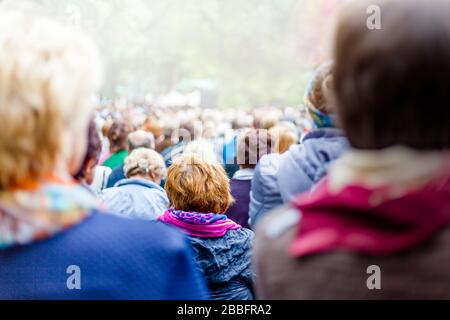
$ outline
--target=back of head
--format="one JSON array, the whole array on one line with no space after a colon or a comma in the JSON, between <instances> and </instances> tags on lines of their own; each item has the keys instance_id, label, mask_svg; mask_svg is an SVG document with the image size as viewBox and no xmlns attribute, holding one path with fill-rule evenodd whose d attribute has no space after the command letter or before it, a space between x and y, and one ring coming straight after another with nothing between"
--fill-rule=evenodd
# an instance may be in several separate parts
<instances>
[{"instance_id":1,"label":"back of head","mask_svg":"<svg viewBox=\"0 0 450 320\"><path fill-rule=\"evenodd\" d=\"M338 24L335 47L335 70L334 83L339 117L352 146L361 149L379 149L397 145L402 145L421 150L450 148L450 109L447 105L450 100L450 21L449 17L450 3L443 0L429 1L409 0L407 1L360 1L344 10ZM381 9L381 29L369 30L367 8L371 5Z\"/></svg>"},{"instance_id":2,"label":"back of head","mask_svg":"<svg viewBox=\"0 0 450 320\"><path fill-rule=\"evenodd\" d=\"M238 138L237 145L237 161L238 165L242 168L255 168L260 159L265 155L275 152L276 148L275 141L273 141L272 137L268 130L256 129L248 129L241 133Z\"/></svg>"},{"instance_id":3,"label":"back of head","mask_svg":"<svg viewBox=\"0 0 450 320\"><path fill-rule=\"evenodd\" d=\"M141 148L155 149L155 140L154 135L150 132L148 132L143 130L139 130L133 132L128 135L128 149L130 152L136 149Z\"/></svg>"},{"instance_id":4,"label":"back of head","mask_svg":"<svg viewBox=\"0 0 450 320\"><path fill-rule=\"evenodd\" d=\"M333 69L333 61L327 61L318 66L314 71L309 83L306 89L305 96L306 103L311 105L318 110L326 114L334 113L335 111L332 105L332 91Z\"/></svg>"},{"instance_id":5,"label":"back of head","mask_svg":"<svg viewBox=\"0 0 450 320\"><path fill-rule=\"evenodd\" d=\"M276 151L281 154L289 150L290 147L298 142L298 134L295 127L293 128L285 125L281 125L273 128L269 130L269 133L275 141Z\"/></svg>"},{"instance_id":6,"label":"back of head","mask_svg":"<svg viewBox=\"0 0 450 320\"><path fill-rule=\"evenodd\" d=\"M0 117L2 121L0 140L0 189L10 188L29 178L40 179L53 173L56 167L75 173L85 153L87 129L92 106L90 99L99 87L101 81L100 64L95 46L91 40L79 32L44 18L35 16L0 6Z\"/></svg>"},{"instance_id":7,"label":"back of head","mask_svg":"<svg viewBox=\"0 0 450 320\"><path fill-rule=\"evenodd\" d=\"M304 102L306 106L306 109L313 121L315 126L320 128L327 127L334 127L336 124L333 115L336 112L333 100L332 88L334 63L331 61L327 61L318 66L314 71L312 76L306 88L304 98Z\"/></svg>"},{"instance_id":8,"label":"back of head","mask_svg":"<svg viewBox=\"0 0 450 320\"><path fill-rule=\"evenodd\" d=\"M135 176L150 176L162 177L165 175L166 171L164 160L160 154L153 150L148 148L139 148L132 151L129 156L125 159L124 168L124 172L126 177L131 178Z\"/></svg>"},{"instance_id":9,"label":"back of head","mask_svg":"<svg viewBox=\"0 0 450 320\"><path fill-rule=\"evenodd\" d=\"M107 136L110 143L110 148L112 152L117 152L122 150L126 150L128 147L128 136L132 129L130 125L124 121L115 120L111 126L108 131Z\"/></svg>"},{"instance_id":10,"label":"back of head","mask_svg":"<svg viewBox=\"0 0 450 320\"><path fill-rule=\"evenodd\" d=\"M230 191L229 180L223 167L219 164L211 163L203 160L200 156L192 154L187 154L175 159L168 171L166 184L165 186L170 203L170 206L177 210L201 212L202 213L224 213L229 207L233 201Z\"/></svg>"},{"instance_id":11,"label":"back of head","mask_svg":"<svg viewBox=\"0 0 450 320\"><path fill-rule=\"evenodd\" d=\"M272 111L273 112L269 112L266 114L262 115L260 120L259 127L261 129L268 130L278 125L278 124L280 120L281 116L278 112Z\"/></svg>"}]
</instances>

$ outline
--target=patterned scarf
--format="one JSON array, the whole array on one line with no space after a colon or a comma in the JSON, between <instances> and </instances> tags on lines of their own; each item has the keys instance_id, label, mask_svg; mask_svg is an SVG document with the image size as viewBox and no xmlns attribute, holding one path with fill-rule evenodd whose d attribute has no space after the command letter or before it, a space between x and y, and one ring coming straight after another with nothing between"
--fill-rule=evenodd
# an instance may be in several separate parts
<instances>
[{"instance_id":1,"label":"patterned scarf","mask_svg":"<svg viewBox=\"0 0 450 320\"><path fill-rule=\"evenodd\" d=\"M323 128L334 128L336 120L334 115L330 115L323 112L314 107L311 103L307 102L306 101L306 106L308 113L312 119L313 123L313 127L316 129Z\"/></svg>"},{"instance_id":2,"label":"patterned scarf","mask_svg":"<svg viewBox=\"0 0 450 320\"><path fill-rule=\"evenodd\" d=\"M205 238L218 238L222 237L230 230L235 230L243 228L240 225L229 219L228 219L226 215L209 213L206 214L202 213L181 211L181 210L168 209L163 215L159 217L159 220L169 225L175 226L179 228L185 233L191 236Z\"/></svg>"},{"instance_id":3,"label":"patterned scarf","mask_svg":"<svg viewBox=\"0 0 450 320\"><path fill-rule=\"evenodd\" d=\"M87 217L93 209L97 208L97 202L94 196L85 188L71 181L65 181L55 178L50 178L43 182L39 183L29 183L27 187L8 191L0 193L0 250L18 245L24 245L49 238L54 235L72 226L77 224Z\"/></svg>"},{"instance_id":4,"label":"patterned scarf","mask_svg":"<svg viewBox=\"0 0 450 320\"><path fill-rule=\"evenodd\" d=\"M308 97L313 89L313 85L315 76L315 73L309 82L306 87L304 97L304 104L308 113L312 120L313 126L315 129L324 128L335 128L336 122L336 116L329 114L323 112L316 108L311 102Z\"/></svg>"}]
</instances>

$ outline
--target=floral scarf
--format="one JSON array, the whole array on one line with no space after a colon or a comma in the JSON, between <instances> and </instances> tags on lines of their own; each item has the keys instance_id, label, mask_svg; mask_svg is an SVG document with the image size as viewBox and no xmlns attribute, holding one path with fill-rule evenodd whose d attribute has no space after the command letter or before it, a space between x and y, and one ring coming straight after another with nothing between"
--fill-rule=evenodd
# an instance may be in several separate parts
<instances>
[{"instance_id":1,"label":"floral scarf","mask_svg":"<svg viewBox=\"0 0 450 320\"><path fill-rule=\"evenodd\" d=\"M169 225L175 226L179 228L185 233L191 236L205 238L217 238L222 237L230 230L235 230L243 228L240 225L229 219L228 219L226 215L210 213L205 214L196 212L188 212L179 210L169 209L159 218L159 220Z\"/></svg>"},{"instance_id":2,"label":"floral scarf","mask_svg":"<svg viewBox=\"0 0 450 320\"><path fill-rule=\"evenodd\" d=\"M97 202L94 196L86 188L71 181L64 181L60 179L51 178L42 182L29 184L27 187L23 188L0 192L0 250L18 245L24 245L46 239L72 226L77 224L87 217L93 209L97 208Z\"/></svg>"},{"instance_id":3,"label":"floral scarf","mask_svg":"<svg viewBox=\"0 0 450 320\"><path fill-rule=\"evenodd\" d=\"M301 216L297 235L290 248L291 253L297 257L337 250L344 250L374 255L387 255L411 248L430 238L444 228L450 226L450 156L444 152L421 152L399 147L396 147L382 151L352 151L334 164L327 179L320 184L311 194L302 194L292 203L299 211Z\"/></svg>"}]
</instances>

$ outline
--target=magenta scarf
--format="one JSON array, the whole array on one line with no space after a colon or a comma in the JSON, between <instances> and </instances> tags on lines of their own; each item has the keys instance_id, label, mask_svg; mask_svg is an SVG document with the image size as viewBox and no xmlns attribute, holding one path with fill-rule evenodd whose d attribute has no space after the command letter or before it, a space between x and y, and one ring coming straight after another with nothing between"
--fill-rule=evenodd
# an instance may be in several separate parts
<instances>
[{"instance_id":1,"label":"magenta scarf","mask_svg":"<svg viewBox=\"0 0 450 320\"><path fill-rule=\"evenodd\" d=\"M330 190L329 180L324 181L313 193L299 196L292 204L301 212L301 219L297 236L290 248L291 253L298 257L330 251L339 250L344 250L374 255L387 255L413 247L430 238L450 224L450 178L444 178L439 181L435 181L416 191L391 199L383 189L370 189L355 185L349 185L334 195Z\"/></svg>"},{"instance_id":2,"label":"magenta scarf","mask_svg":"<svg viewBox=\"0 0 450 320\"><path fill-rule=\"evenodd\" d=\"M229 219L228 219L226 215L209 213L207 214L202 213L181 211L181 210L168 209L163 215L157 219L169 225L175 226L185 233L191 236L205 238L218 238L222 237L230 230L236 230L242 228L240 225Z\"/></svg>"}]
</instances>

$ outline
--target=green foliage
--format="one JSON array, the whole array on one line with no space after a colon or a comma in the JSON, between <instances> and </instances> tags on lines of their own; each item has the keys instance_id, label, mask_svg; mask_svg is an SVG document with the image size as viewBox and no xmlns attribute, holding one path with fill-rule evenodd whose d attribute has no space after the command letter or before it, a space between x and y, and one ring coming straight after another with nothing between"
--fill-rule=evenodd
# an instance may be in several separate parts
<instances>
[{"instance_id":1,"label":"green foliage","mask_svg":"<svg viewBox=\"0 0 450 320\"><path fill-rule=\"evenodd\" d=\"M104 95L113 96L124 93L132 97L144 97L147 93L160 94L179 87L179 83L191 80L206 79L215 81L218 85L218 99L220 107L237 106L244 107L274 103L283 104L298 104L301 100L306 72L314 65L310 55L317 50L318 44L306 43L311 38L305 37L305 30L311 33L311 28L305 28L305 6L319 0L107 0L34 0L51 15L67 21L78 9L81 27L91 33L96 40L105 59L106 82L103 91Z\"/></svg>"}]
</instances>

